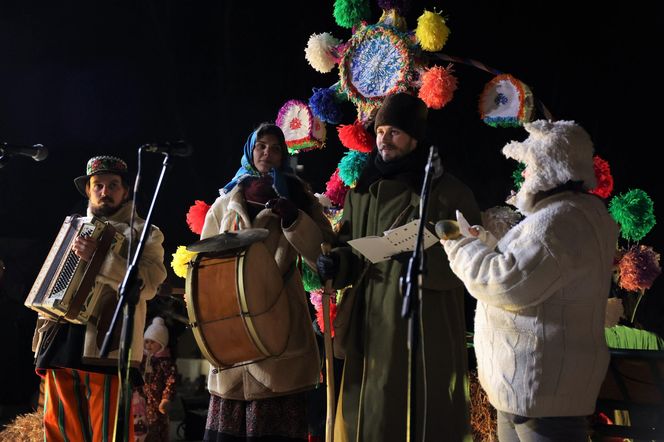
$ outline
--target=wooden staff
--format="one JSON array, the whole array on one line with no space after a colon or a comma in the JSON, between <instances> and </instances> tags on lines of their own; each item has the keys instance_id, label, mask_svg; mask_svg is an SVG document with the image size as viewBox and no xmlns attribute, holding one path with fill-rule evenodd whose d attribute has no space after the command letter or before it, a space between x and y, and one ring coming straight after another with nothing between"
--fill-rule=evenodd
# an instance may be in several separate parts
<instances>
[{"instance_id":1,"label":"wooden staff","mask_svg":"<svg viewBox=\"0 0 664 442\"><path fill-rule=\"evenodd\" d=\"M332 280L326 280L323 291L322 300L324 335L324 343L326 362L326 374L327 386L326 390L327 398L326 431L325 438L326 442L333 442L334 436L335 402L335 387L333 357L333 351L331 331L330 304L330 297L334 292L332 285ZM321 243L321 250L323 255L329 255L331 251L331 247L329 243Z\"/></svg>"}]
</instances>

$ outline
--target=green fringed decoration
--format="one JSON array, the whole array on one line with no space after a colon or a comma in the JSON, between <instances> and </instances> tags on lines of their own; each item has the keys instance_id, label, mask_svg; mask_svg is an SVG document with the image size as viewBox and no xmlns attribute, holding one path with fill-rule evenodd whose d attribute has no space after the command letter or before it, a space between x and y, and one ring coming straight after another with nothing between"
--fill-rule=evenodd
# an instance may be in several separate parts
<instances>
[{"instance_id":1,"label":"green fringed decoration","mask_svg":"<svg viewBox=\"0 0 664 442\"><path fill-rule=\"evenodd\" d=\"M310 292L322 288L322 284L318 275L317 272L313 271L306 263L302 263L302 275L303 285L306 292Z\"/></svg>"},{"instance_id":2,"label":"green fringed decoration","mask_svg":"<svg viewBox=\"0 0 664 442\"><path fill-rule=\"evenodd\" d=\"M368 1L364 0L336 0L334 4L334 10L333 14L336 22L340 27L351 28L362 21L364 19L368 19L371 13Z\"/></svg>"},{"instance_id":3,"label":"green fringed decoration","mask_svg":"<svg viewBox=\"0 0 664 442\"><path fill-rule=\"evenodd\" d=\"M624 194L617 195L612 198L609 205L609 211L616 222L620 225L621 231L621 236L628 241L638 241L644 237L654 226L656 222L653 202L646 192L640 189L633 189Z\"/></svg>"},{"instance_id":4,"label":"green fringed decoration","mask_svg":"<svg viewBox=\"0 0 664 442\"><path fill-rule=\"evenodd\" d=\"M526 167L525 163L523 163L519 162L516 169L513 171L512 176L513 182L516 190L518 191L521 187L524 181L524 178L522 174Z\"/></svg>"},{"instance_id":5,"label":"green fringed decoration","mask_svg":"<svg viewBox=\"0 0 664 442\"><path fill-rule=\"evenodd\" d=\"M605 328L605 337L609 348L649 350L664 350L664 340L655 334L647 331L624 326L616 326L609 328Z\"/></svg>"},{"instance_id":6,"label":"green fringed decoration","mask_svg":"<svg viewBox=\"0 0 664 442\"><path fill-rule=\"evenodd\" d=\"M338 166L339 170L339 176L346 186L354 187L365 165L369 154L353 150L350 150L344 154L343 158L340 161Z\"/></svg>"}]
</instances>

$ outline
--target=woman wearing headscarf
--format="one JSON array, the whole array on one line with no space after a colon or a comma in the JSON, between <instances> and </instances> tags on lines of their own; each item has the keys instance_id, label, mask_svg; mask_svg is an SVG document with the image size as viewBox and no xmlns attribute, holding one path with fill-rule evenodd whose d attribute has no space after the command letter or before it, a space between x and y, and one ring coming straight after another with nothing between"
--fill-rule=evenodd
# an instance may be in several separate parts
<instances>
[{"instance_id":1,"label":"woman wearing headscarf","mask_svg":"<svg viewBox=\"0 0 664 442\"><path fill-rule=\"evenodd\" d=\"M211 369L208 384L211 395L204 440L209 441L268 440L307 440L307 431L305 391L311 389L319 382L320 372L319 357L301 277L296 265L298 254L312 269L320 252L320 242L332 240L333 233L320 205L307 184L294 175L288 164L288 153L283 133L277 125L263 123L247 138L240 167L234 178L220 190L220 195L207 213L201 237L205 239L224 232L253 228L266 228L270 233L263 241L282 274L288 275L284 282L288 299L290 319L288 343L285 350L281 355L224 370Z\"/></svg>"}]
</instances>

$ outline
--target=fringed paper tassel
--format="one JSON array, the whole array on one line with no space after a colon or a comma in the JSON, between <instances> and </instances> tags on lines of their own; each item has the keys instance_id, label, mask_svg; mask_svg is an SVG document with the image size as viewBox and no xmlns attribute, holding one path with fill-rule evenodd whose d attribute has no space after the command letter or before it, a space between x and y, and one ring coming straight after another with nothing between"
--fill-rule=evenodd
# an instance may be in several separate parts
<instances>
[{"instance_id":1,"label":"fringed paper tassel","mask_svg":"<svg viewBox=\"0 0 664 442\"><path fill-rule=\"evenodd\" d=\"M436 52L441 50L445 44L449 36L450 31L445 22L444 18L439 14L425 10L423 14L418 19L418 23L415 34L421 48L426 51L432 52Z\"/></svg>"},{"instance_id":2,"label":"fringed paper tassel","mask_svg":"<svg viewBox=\"0 0 664 442\"><path fill-rule=\"evenodd\" d=\"M316 319L318 326L322 333L326 332L325 331L324 327L322 303L323 290L322 288L310 292L310 301L314 307L316 314ZM336 316L337 310L337 303L336 296L330 296L330 323L333 325ZM334 337L334 329L332 325L331 336Z\"/></svg>"},{"instance_id":3,"label":"fringed paper tassel","mask_svg":"<svg viewBox=\"0 0 664 442\"><path fill-rule=\"evenodd\" d=\"M303 286L306 292L311 292L322 288L322 284L318 275L316 271L312 270L306 263L303 263L301 269L302 267L302 278Z\"/></svg>"},{"instance_id":4,"label":"fringed paper tassel","mask_svg":"<svg viewBox=\"0 0 664 442\"><path fill-rule=\"evenodd\" d=\"M189 210L186 216L186 221L191 231L199 236L201 234L205 219L207 213L211 206L204 201L200 200L195 200L194 205L190 206Z\"/></svg>"},{"instance_id":5,"label":"fringed paper tassel","mask_svg":"<svg viewBox=\"0 0 664 442\"><path fill-rule=\"evenodd\" d=\"M355 187L355 185L366 163L369 155L365 153L354 150L347 151L338 164L339 176L345 185L351 188Z\"/></svg>"},{"instance_id":6,"label":"fringed paper tassel","mask_svg":"<svg viewBox=\"0 0 664 442\"><path fill-rule=\"evenodd\" d=\"M309 107L314 116L321 120L329 123L335 125L339 124L343 117L336 93L334 88L313 88L313 94L309 100Z\"/></svg>"},{"instance_id":7,"label":"fringed paper tassel","mask_svg":"<svg viewBox=\"0 0 664 442\"><path fill-rule=\"evenodd\" d=\"M589 192L598 196L604 199L608 198L612 193L614 185L614 180L611 174L609 163L597 155L595 155L593 159L595 176L597 182L597 186Z\"/></svg>"},{"instance_id":8,"label":"fringed paper tassel","mask_svg":"<svg viewBox=\"0 0 664 442\"><path fill-rule=\"evenodd\" d=\"M346 148L366 153L372 152L375 142L374 137L370 134L359 120L357 120L351 125L341 125L337 127L339 138L341 142Z\"/></svg>"},{"instance_id":9,"label":"fringed paper tassel","mask_svg":"<svg viewBox=\"0 0 664 442\"><path fill-rule=\"evenodd\" d=\"M422 79L422 85L417 96L430 108L435 109L440 109L452 100L453 96L458 84L457 78L453 76L451 67L445 68L438 66L434 66L424 72Z\"/></svg>"},{"instance_id":10,"label":"fringed paper tassel","mask_svg":"<svg viewBox=\"0 0 664 442\"><path fill-rule=\"evenodd\" d=\"M193 260L196 255L196 252L191 252L187 250L186 246L178 246L175 253L172 256L172 260L171 265L176 275L182 278L186 278L188 269L189 262Z\"/></svg>"},{"instance_id":11,"label":"fringed paper tassel","mask_svg":"<svg viewBox=\"0 0 664 442\"><path fill-rule=\"evenodd\" d=\"M345 198L348 188L343 182L339 176L339 169L336 169L326 184L326 190L325 194L334 205L338 207L343 207Z\"/></svg>"},{"instance_id":12,"label":"fringed paper tassel","mask_svg":"<svg viewBox=\"0 0 664 442\"><path fill-rule=\"evenodd\" d=\"M345 28L351 28L360 23L361 21L369 18L371 13L368 1L364 0L336 0L334 4L334 10L333 15L338 26Z\"/></svg>"},{"instance_id":13,"label":"fringed paper tassel","mask_svg":"<svg viewBox=\"0 0 664 442\"><path fill-rule=\"evenodd\" d=\"M309 38L305 51L305 57L308 63L317 71L323 73L327 73L332 71L338 61L335 48L342 42L329 33L325 32L320 34L312 34Z\"/></svg>"}]
</instances>

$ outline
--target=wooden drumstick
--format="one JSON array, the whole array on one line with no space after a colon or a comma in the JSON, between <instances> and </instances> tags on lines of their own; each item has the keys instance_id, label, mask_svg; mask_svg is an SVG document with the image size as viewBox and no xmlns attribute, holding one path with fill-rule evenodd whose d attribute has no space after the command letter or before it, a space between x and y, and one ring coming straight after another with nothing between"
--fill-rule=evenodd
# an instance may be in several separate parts
<instances>
[{"instance_id":1,"label":"wooden drumstick","mask_svg":"<svg viewBox=\"0 0 664 442\"><path fill-rule=\"evenodd\" d=\"M334 292L332 285L332 280L325 280L322 298L324 333L324 344L326 360L326 368L327 386L326 390L327 402L326 427L326 434L325 438L326 442L333 442L334 435L335 403L335 385L333 359L333 351L331 331L330 308L330 297ZM323 255L329 255L331 251L331 245L325 242L321 244L321 250Z\"/></svg>"}]
</instances>

